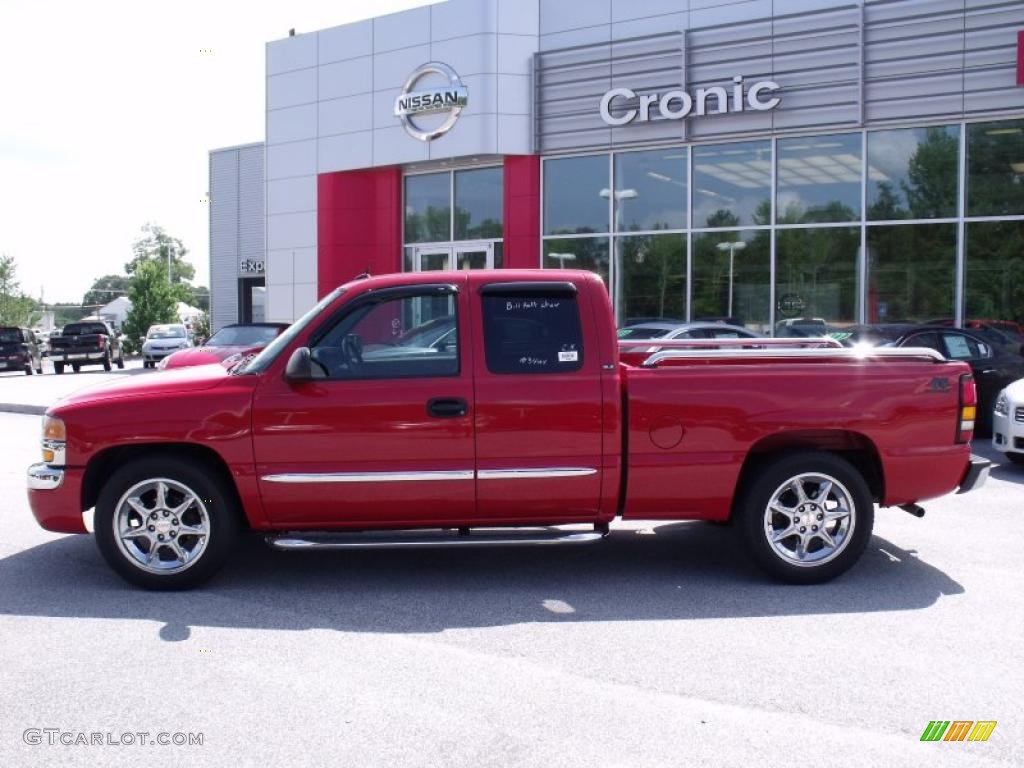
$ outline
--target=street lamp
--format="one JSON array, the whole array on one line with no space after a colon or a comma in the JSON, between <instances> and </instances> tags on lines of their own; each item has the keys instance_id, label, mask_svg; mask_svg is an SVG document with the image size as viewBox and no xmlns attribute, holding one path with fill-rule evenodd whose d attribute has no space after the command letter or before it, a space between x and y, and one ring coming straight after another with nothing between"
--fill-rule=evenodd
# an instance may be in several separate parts
<instances>
[{"instance_id":1,"label":"street lamp","mask_svg":"<svg viewBox=\"0 0 1024 768\"><path fill-rule=\"evenodd\" d=\"M728 307L727 316L731 319L733 315L733 294L734 272L734 259L735 251L744 249L747 244L743 241L737 241L733 242L721 242L716 245L719 250L729 252L729 274L728 297Z\"/></svg>"},{"instance_id":2,"label":"street lamp","mask_svg":"<svg viewBox=\"0 0 1024 768\"><path fill-rule=\"evenodd\" d=\"M172 282L171 264L172 260L172 253L176 251L176 246L172 243L168 243L166 247L167 253L167 270L168 284L170 285Z\"/></svg>"},{"instance_id":3,"label":"street lamp","mask_svg":"<svg viewBox=\"0 0 1024 768\"><path fill-rule=\"evenodd\" d=\"M564 261L573 261L577 258L574 253L564 252L550 252L546 255L550 258L558 259L560 270L565 268Z\"/></svg>"}]
</instances>

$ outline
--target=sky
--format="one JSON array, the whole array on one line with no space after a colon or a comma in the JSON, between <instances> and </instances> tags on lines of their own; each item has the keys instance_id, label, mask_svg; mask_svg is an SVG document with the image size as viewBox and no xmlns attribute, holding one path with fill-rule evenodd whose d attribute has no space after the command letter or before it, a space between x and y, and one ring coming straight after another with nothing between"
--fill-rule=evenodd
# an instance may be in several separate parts
<instances>
[{"instance_id":1,"label":"sky","mask_svg":"<svg viewBox=\"0 0 1024 768\"><path fill-rule=\"evenodd\" d=\"M290 28L303 33L427 4L431 0L293 0L281 1L197 0L115 2L111 0L0 0L0 253L14 256L23 292L48 302L79 301L97 276L120 273L131 258L131 245L146 222L155 222L183 240L196 271L195 285L208 285L208 150L215 148L264 140L265 42L286 37Z\"/></svg>"}]
</instances>

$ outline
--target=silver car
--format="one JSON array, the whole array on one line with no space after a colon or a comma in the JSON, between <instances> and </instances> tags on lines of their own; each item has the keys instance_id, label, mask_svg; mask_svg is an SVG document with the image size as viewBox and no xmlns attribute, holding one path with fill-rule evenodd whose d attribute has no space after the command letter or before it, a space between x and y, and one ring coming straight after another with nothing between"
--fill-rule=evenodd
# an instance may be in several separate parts
<instances>
[{"instance_id":1,"label":"silver car","mask_svg":"<svg viewBox=\"0 0 1024 768\"><path fill-rule=\"evenodd\" d=\"M178 350L192 346L186 327L180 324L150 325L142 348L143 364L145 368L152 368L165 357Z\"/></svg>"}]
</instances>

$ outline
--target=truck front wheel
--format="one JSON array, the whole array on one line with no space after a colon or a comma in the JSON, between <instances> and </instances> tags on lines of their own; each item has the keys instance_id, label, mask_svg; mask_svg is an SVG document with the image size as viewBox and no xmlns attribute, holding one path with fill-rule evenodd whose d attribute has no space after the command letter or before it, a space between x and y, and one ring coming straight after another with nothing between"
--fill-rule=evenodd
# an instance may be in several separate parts
<instances>
[{"instance_id":1,"label":"truck front wheel","mask_svg":"<svg viewBox=\"0 0 1024 768\"><path fill-rule=\"evenodd\" d=\"M870 490L862 475L845 459L830 453L809 451L786 455L760 467L747 486L737 509L740 530L750 554L761 567L776 578L793 583L805 584L825 582L846 571L861 557L870 538L873 525L874 507Z\"/></svg>"},{"instance_id":2,"label":"truck front wheel","mask_svg":"<svg viewBox=\"0 0 1024 768\"><path fill-rule=\"evenodd\" d=\"M238 537L239 519L233 495L220 479L212 476L190 461L168 456L140 459L124 465L113 474L100 493L95 509L94 530L98 548L110 566L127 581L147 589L164 590L189 589L209 579L226 561Z\"/></svg>"}]
</instances>

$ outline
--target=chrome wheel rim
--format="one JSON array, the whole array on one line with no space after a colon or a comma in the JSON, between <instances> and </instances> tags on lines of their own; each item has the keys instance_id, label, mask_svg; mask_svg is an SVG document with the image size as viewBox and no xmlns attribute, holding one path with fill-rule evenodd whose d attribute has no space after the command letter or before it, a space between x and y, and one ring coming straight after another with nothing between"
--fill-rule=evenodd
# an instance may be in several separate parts
<instances>
[{"instance_id":1,"label":"chrome wheel rim","mask_svg":"<svg viewBox=\"0 0 1024 768\"><path fill-rule=\"evenodd\" d=\"M180 482L166 478L153 478L135 484L124 493L116 506L113 520L114 536L120 550L135 566L149 573L168 574L184 571L199 561L207 548L210 529L209 514L202 499L192 489Z\"/></svg>"},{"instance_id":2,"label":"chrome wheel rim","mask_svg":"<svg viewBox=\"0 0 1024 768\"><path fill-rule=\"evenodd\" d=\"M848 545L856 524L856 508L851 494L836 478L820 473L804 473L791 478L780 485L772 495L764 513L764 532L769 545L777 557L790 564L802 567L820 566L836 558Z\"/></svg>"}]
</instances>

